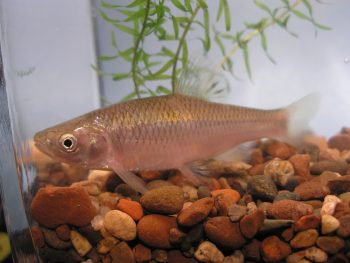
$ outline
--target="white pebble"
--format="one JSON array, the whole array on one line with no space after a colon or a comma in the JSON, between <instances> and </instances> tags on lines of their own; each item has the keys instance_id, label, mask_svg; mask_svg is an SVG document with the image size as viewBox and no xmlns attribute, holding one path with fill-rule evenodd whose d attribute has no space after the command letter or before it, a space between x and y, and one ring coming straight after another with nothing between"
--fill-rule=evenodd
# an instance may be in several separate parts
<instances>
[{"instance_id":1,"label":"white pebble","mask_svg":"<svg viewBox=\"0 0 350 263\"><path fill-rule=\"evenodd\" d=\"M321 219L321 224L322 224L321 228L322 234L328 234L334 231L339 228L340 224L339 220L336 218L330 215L323 215Z\"/></svg>"},{"instance_id":2,"label":"white pebble","mask_svg":"<svg viewBox=\"0 0 350 263\"><path fill-rule=\"evenodd\" d=\"M92 219L91 224L94 230L96 231L100 230L103 226L104 222L104 219L102 215L97 215Z\"/></svg>"},{"instance_id":3,"label":"white pebble","mask_svg":"<svg viewBox=\"0 0 350 263\"><path fill-rule=\"evenodd\" d=\"M321 210L321 215L333 215L335 210L336 205L341 201L337 196L333 195L327 195L324 199L324 201Z\"/></svg>"},{"instance_id":4,"label":"white pebble","mask_svg":"<svg viewBox=\"0 0 350 263\"><path fill-rule=\"evenodd\" d=\"M124 240L129 241L135 239L136 235L136 225L134 220L127 214L121 211L117 210L112 210L108 212L107 212L104 218L104 226L108 232L109 232L115 237Z\"/></svg>"},{"instance_id":5,"label":"white pebble","mask_svg":"<svg viewBox=\"0 0 350 263\"><path fill-rule=\"evenodd\" d=\"M224 256L220 250L212 243L208 241L205 241L201 243L197 249L194 254L195 258L201 262L214 263L222 263L224 259Z\"/></svg>"},{"instance_id":6,"label":"white pebble","mask_svg":"<svg viewBox=\"0 0 350 263\"><path fill-rule=\"evenodd\" d=\"M322 250L314 246L305 250L305 257L310 260L314 262L326 262L328 258L327 254Z\"/></svg>"},{"instance_id":7,"label":"white pebble","mask_svg":"<svg viewBox=\"0 0 350 263\"><path fill-rule=\"evenodd\" d=\"M223 263L244 263L244 257L243 253L239 250L236 250L232 255L225 257Z\"/></svg>"},{"instance_id":8,"label":"white pebble","mask_svg":"<svg viewBox=\"0 0 350 263\"><path fill-rule=\"evenodd\" d=\"M292 164L288 161L282 160L278 158L276 158L268 162L264 169L264 175L269 176L278 184L282 186L286 185L290 177L294 175L294 168Z\"/></svg>"},{"instance_id":9,"label":"white pebble","mask_svg":"<svg viewBox=\"0 0 350 263\"><path fill-rule=\"evenodd\" d=\"M255 202L249 202L247 205L247 214L249 215L255 212L258 208Z\"/></svg>"}]
</instances>

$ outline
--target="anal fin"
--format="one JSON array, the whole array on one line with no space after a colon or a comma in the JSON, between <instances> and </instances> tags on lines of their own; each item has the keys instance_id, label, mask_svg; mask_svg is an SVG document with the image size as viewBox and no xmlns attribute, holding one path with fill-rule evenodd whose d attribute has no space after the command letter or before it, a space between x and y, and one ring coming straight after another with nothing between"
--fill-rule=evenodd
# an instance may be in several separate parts
<instances>
[{"instance_id":1,"label":"anal fin","mask_svg":"<svg viewBox=\"0 0 350 263\"><path fill-rule=\"evenodd\" d=\"M123 169L119 167L112 167L112 168L121 179L127 184L135 190L140 193L143 194L148 191L148 190L144 181L136 175L133 173L127 170Z\"/></svg>"}]
</instances>

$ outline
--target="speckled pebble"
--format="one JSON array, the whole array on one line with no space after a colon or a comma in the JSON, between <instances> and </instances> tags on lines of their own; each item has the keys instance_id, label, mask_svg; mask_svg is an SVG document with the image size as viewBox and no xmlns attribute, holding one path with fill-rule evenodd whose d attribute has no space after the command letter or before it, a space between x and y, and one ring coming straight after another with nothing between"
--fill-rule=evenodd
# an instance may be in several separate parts
<instances>
[{"instance_id":1,"label":"speckled pebble","mask_svg":"<svg viewBox=\"0 0 350 263\"><path fill-rule=\"evenodd\" d=\"M281 192L280 190L273 201L274 201L274 202L282 200L291 200L300 201L300 197L299 194L291 192L287 190L281 190Z\"/></svg>"},{"instance_id":2,"label":"speckled pebble","mask_svg":"<svg viewBox=\"0 0 350 263\"><path fill-rule=\"evenodd\" d=\"M182 209L184 202L184 193L181 187L175 186L164 186L148 191L142 196L140 200L141 205L147 210L154 213L166 214L169 215L178 213Z\"/></svg>"},{"instance_id":3,"label":"speckled pebble","mask_svg":"<svg viewBox=\"0 0 350 263\"><path fill-rule=\"evenodd\" d=\"M336 205L340 202L340 200L337 196L333 195L327 195L324 199L324 201L321 210L321 215L333 215L335 210Z\"/></svg>"},{"instance_id":4,"label":"speckled pebble","mask_svg":"<svg viewBox=\"0 0 350 263\"><path fill-rule=\"evenodd\" d=\"M342 160L335 160L337 161L331 160L322 160L324 161L314 162L310 168L310 172L315 175L320 175L322 172L329 171L338 173L342 175L346 174L346 172L348 168L348 166L346 162Z\"/></svg>"},{"instance_id":5,"label":"speckled pebble","mask_svg":"<svg viewBox=\"0 0 350 263\"><path fill-rule=\"evenodd\" d=\"M92 249L92 247L88 240L77 232L77 231L72 230L70 233L70 238L75 249L78 253L79 255L83 257L84 256Z\"/></svg>"},{"instance_id":6,"label":"speckled pebble","mask_svg":"<svg viewBox=\"0 0 350 263\"><path fill-rule=\"evenodd\" d=\"M125 242L120 242L120 243L113 247L113 248L110 253L111 259L112 259L112 263L134 263L134 256L132 251L128 244Z\"/></svg>"},{"instance_id":7,"label":"speckled pebble","mask_svg":"<svg viewBox=\"0 0 350 263\"><path fill-rule=\"evenodd\" d=\"M262 226L263 225L265 216L263 211L261 209L257 209L254 213L247 215L244 216L240 221L240 228L241 232L246 238L250 239L254 237Z\"/></svg>"},{"instance_id":8,"label":"speckled pebble","mask_svg":"<svg viewBox=\"0 0 350 263\"><path fill-rule=\"evenodd\" d=\"M305 250L305 257L310 260L314 262L326 262L328 258L328 255L322 250L314 246Z\"/></svg>"},{"instance_id":9,"label":"speckled pebble","mask_svg":"<svg viewBox=\"0 0 350 263\"><path fill-rule=\"evenodd\" d=\"M338 195L346 192L350 192L350 175L344 175L346 176L342 176L336 179L331 180L328 182L328 186L332 194Z\"/></svg>"},{"instance_id":10,"label":"speckled pebble","mask_svg":"<svg viewBox=\"0 0 350 263\"><path fill-rule=\"evenodd\" d=\"M68 241L64 241L60 239L57 235L55 231L49 229L43 228L41 228L43 234L45 239L46 243L52 247L58 249L62 249L62 250L70 248L72 245L72 243Z\"/></svg>"},{"instance_id":11,"label":"speckled pebble","mask_svg":"<svg viewBox=\"0 0 350 263\"><path fill-rule=\"evenodd\" d=\"M151 250L143 245L141 244L137 244L133 249L135 259L136 263L144 263L149 262L152 258Z\"/></svg>"},{"instance_id":12,"label":"speckled pebble","mask_svg":"<svg viewBox=\"0 0 350 263\"><path fill-rule=\"evenodd\" d=\"M294 248L304 248L312 246L315 244L318 237L318 233L317 230L313 229L309 229L309 230L302 231L297 233L295 237L290 241L290 245Z\"/></svg>"},{"instance_id":13,"label":"speckled pebble","mask_svg":"<svg viewBox=\"0 0 350 263\"><path fill-rule=\"evenodd\" d=\"M270 262L274 263L281 262L291 253L291 247L286 243L282 241L276 236L270 236L266 238L262 241L261 248L261 253L263 258L266 262Z\"/></svg>"},{"instance_id":14,"label":"speckled pebble","mask_svg":"<svg viewBox=\"0 0 350 263\"><path fill-rule=\"evenodd\" d=\"M314 181L309 181L302 183L299 185L294 189L294 193L298 194L301 198L301 200L302 200L323 199L326 195L330 194L330 192L329 188L320 182Z\"/></svg>"},{"instance_id":15,"label":"speckled pebble","mask_svg":"<svg viewBox=\"0 0 350 263\"><path fill-rule=\"evenodd\" d=\"M277 188L274 182L270 177L262 175L257 175L252 177L248 184L248 191L253 197L257 199L261 199L263 201L273 201L275 197L278 193Z\"/></svg>"},{"instance_id":16,"label":"speckled pebble","mask_svg":"<svg viewBox=\"0 0 350 263\"><path fill-rule=\"evenodd\" d=\"M294 168L295 174L300 176L307 177L309 174L310 163L311 159L310 155L304 154L294 154L289 160L292 164Z\"/></svg>"},{"instance_id":17,"label":"speckled pebble","mask_svg":"<svg viewBox=\"0 0 350 263\"><path fill-rule=\"evenodd\" d=\"M336 253L343 248L345 244L344 240L336 236L319 236L317 240L317 246L326 252L331 254L335 254Z\"/></svg>"},{"instance_id":18,"label":"speckled pebble","mask_svg":"<svg viewBox=\"0 0 350 263\"><path fill-rule=\"evenodd\" d=\"M313 212L313 208L311 205L305 204L304 203L292 200L280 200L282 201L275 202L269 207L267 209L267 215L272 218L279 219L286 219L297 220L301 217L305 215L311 214Z\"/></svg>"},{"instance_id":19,"label":"speckled pebble","mask_svg":"<svg viewBox=\"0 0 350 263\"><path fill-rule=\"evenodd\" d=\"M201 262L216 263L222 263L224 259L224 256L220 250L212 243L208 241L205 241L201 243L195 252L194 257Z\"/></svg>"},{"instance_id":20,"label":"speckled pebble","mask_svg":"<svg viewBox=\"0 0 350 263\"><path fill-rule=\"evenodd\" d=\"M161 263L166 263L168 261L167 256L167 251L165 250L160 249L156 249L154 250L153 250L151 254L152 254L152 258L158 262Z\"/></svg>"},{"instance_id":21,"label":"speckled pebble","mask_svg":"<svg viewBox=\"0 0 350 263\"><path fill-rule=\"evenodd\" d=\"M205 198L203 198L198 200L189 206L189 207L182 209L178 215L177 220L180 225L187 226L192 226L200 222L206 218L210 212L213 207L214 203L214 199L209 197Z\"/></svg>"},{"instance_id":22,"label":"speckled pebble","mask_svg":"<svg viewBox=\"0 0 350 263\"><path fill-rule=\"evenodd\" d=\"M244 263L244 259L245 259L243 254L240 250L236 250L232 255L228 256L225 257L223 263Z\"/></svg>"},{"instance_id":23,"label":"speckled pebble","mask_svg":"<svg viewBox=\"0 0 350 263\"><path fill-rule=\"evenodd\" d=\"M206 186L200 186L197 190L197 194L199 199L207 197L211 197L211 193L210 189Z\"/></svg>"},{"instance_id":24,"label":"speckled pebble","mask_svg":"<svg viewBox=\"0 0 350 263\"><path fill-rule=\"evenodd\" d=\"M293 166L289 161L281 160L277 158L268 162L265 166L264 171L264 175L266 176L270 176L274 181L277 185L284 186L286 185L290 177L294 175L294 170Z\"/></svg>"},{"instance_id":25,"label":"speckled pebble","mask_svg":"<svg viewBox=\"0 0 350 263\"><path fill-rule=\"evenodd\" d=\"M309 229L317 229L320 224L321 219L319 216L313 215L306 215L299 218L299 220L295 222L293 229L297 232L302 231Z\"/></svg>"},{"instance_id":26,"label":"speckled pebble","mask_svg":"<svg viewBox=\"0 0 350 263\"><path fill-rule=\"evenodd\" d=\"M119 243L119 240L113 237L107 237L101 240L100 240L97 246L97 252L101 254L107 254L115 245Z\"/></svg>"},{"instance_id":27,"label":"speckled pebble","mask_svg":"<svg viewBox=\"0 0 350 263\"><path fill-rule=\"evenodd\" d=\"M261 242L256 239L253 239L252 241L244 246L242 250L246 260L250 260L256 262L260 262L261 257L260 256L260 252Z\"/></svg>"},{"instance_id":28,"label":"speckled pebble","mask_svg":"<svg viewBox=\"0 0 350 263\"><path fill-rule=\"evenodd\" d=\"M127 214L121 211L117 210L111 210L105 215L104 220L104 226L108 232L109 232L114 236L117 238L128 241L135 239L136 235L136 225L134 220Z\"/></svg>"},{"instance_id":29,"label":"speckled pebble","mask_svg":"<svg viewBox=\"0 0 350 263\"><path fill-rule=\"evenodd\" d=\"M321 230L322 234L328 234L338 229L340 225L340 223L338 219L330 215L323 215L321 218Z\"/></svg>"},{"instance_id":30,"label":"speckled pebble","mask_svg":"<svg viewBox=\"0 0 350 263\"><path fill-rule=\"evenodd\" d=\"M350 216L349 214L340 218L339 221L340 224L338 229L337 231L337 235L341 237L349 237L350 235Z\"/></svg>"}]
</instances>

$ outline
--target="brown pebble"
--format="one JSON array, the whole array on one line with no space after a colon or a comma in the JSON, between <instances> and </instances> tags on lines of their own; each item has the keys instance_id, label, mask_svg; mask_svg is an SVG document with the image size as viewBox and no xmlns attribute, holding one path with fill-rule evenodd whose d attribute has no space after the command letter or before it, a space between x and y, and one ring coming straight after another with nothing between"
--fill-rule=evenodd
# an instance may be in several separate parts
<instances>
[{"instance_id":1,"label":"brown pebble","mask_svg":"<svg viewBox=\"0 0 350 263\"><path fill-rule=\"evenodd\" d=\"M261 257L260 256L260 252L261 242L256 239L253 239L252 241L243 247L242 251L245 257L245 259L254 261L255 262L260 262Z\"/></svg>"},{"instance_id":2,"label":"brown pebble","mask_svg":"<svg viewBox=\"0 0 350 263\"><path fill-rule=\"evenodd\" d=\"M102 239L102 235L101 235L100 231L95 231L91 225L90 223L89 225L82 227L79 228L78 231L80 234L87 238L89 242L93 245L95 245Z\"/></svg>"},{"instance_id":3,"label":"brown pebble","mask_svg":"<svg viewBox=\"0 0 350 263\"><path fill-rule=\"evenodd\" d=\"M236 222L240 220L245 214L246 216L247 208L246 206L236 205L238 204L234 204L230 206L228 210L228 215L230 219L232 222Z\"/></svg>"},{"instance_id":4,"label":"brown pebble","mask_svg":"<svg viewBox=\"0 0 350 263\"><path fill-rule=\"evenodd\" d=\"M268 144L266 150L267 153L271 156L275 158L277 158L284 159L284 160L289 158L296 153L296 150L291 146L285 143L277 141L273 141L273 142Z\"/></svg>"},{"instance_id":5,"label":"brown pebble","mask_svg":"<svg viewBox=\"0 0 350 263\"><path fill-rule=\"evenodd\" d=\"M313 246L315 244L318 237L318 232L314 229L307 229L309 230L302 231L297 233L295 237L290 241L290 244L292 248L304 248Z\"/></svg>"},{"instance_id":6,"label":"brown pebble","mask_svg":"<svg viewBox=\"0 0 350 263\"><path fill-rule=\"evenodd\" d=\"M350 236L350 216L349 214L340 218L339 221L340 225L337 231L337 235L344 238Z\"/></svg>"},{"instance_id":7,"label":"brown pebble","mask_svg":"<svg viewBox=\"0 0 350 263\"><path fill-rule=\"evenodd\" d=\"M242 218L239 225L240 227L241 232L246 238L250 239L254 237L257 233L261 227L263 225L265 216L263 210L259 209L255 210L252 214L246 215Z\"/></svg>"},{"instance_id":8,"label":"brown pebble","mask_svg":"<svg viewBox=\"0 0 350 263\"><path fill-rule=\"evenodd\" d=\"M251 153L251 162L250 162L253 166L255 165L264 163L264 159L262 150L258 148L254 149L253 149Z\"/></svg>"},{"instance_id":9,"label":"brown pebble","mask_svg":"<svg viewBox=\"0 0 350 263\"><path fill-rule=\"evenodd\" d=\"M299 220L295 222L294 227L294 231L298 232L310 229L316 229L319 227L321 219L320 220L320 216L312 215L306 215L299 218Z\"/></svg>"},{"instance_id":10,"label":"brown pebble","mask_svg":"<svg viewBox=\"0 0 350 263\"><path fill-rule=\"evenodd\" d=\"M340 202L336 204L335 209L333 215L334 217L338 219L344 216L345 215L350 214L350 207L349 203Z\"/></svg>"},{"instance_id":11,"label":"brown pebble","mask_svg":"<svg viewBox=\"0 0 350 263\"><path fill-rule=\"evenodd\" d=\"M311 157L309 155L305 154L296 154L289 158L289 160L292 164L294 168L295 174L301 176L305 177L309 176L309 172L310 166Z\"/></svg>"},{"instance_id":12,"label":"brown pebble","mask_svg":"<svg viewBox=\"0 0 350 263\"><path fill-rule=\"evenodd\" d=\"M330 254L336 254L339 250L343 248L345 244L344 240L336 236L319 236L317 240L317 246L319 247L326 252Z\"/></svg>"},{"instance_id":13,"label":"brown pebble","mask_svg":"<svg viewBox=\"0 0 350 263\"><path fill-rule=\"evenodd\" d=\"M249 174L254 176L256 175L260 175L264 174L265 164L257 164L253 166L248 170L248 172Z\"/></svg>"},{"instance_id":14,"label":"brown pebble","mask_svg":"<svg viewBox=\"0 0 350 263\"><path fill-rule=\"evenodd\" d=\"M311 174L318 175L326 171L329 171L338 173L342 175L346 174L348 167L347 163L343 160L331 161L333 160L323 160L325 161L321 161L313 163L310 169Z\"/></svg>"},{"instance_id":15,"label":"brown pebble","mask_svg":"<svg viewBox=\"0 0 350 263\"><path fill-rule=\"evenodd\" d=\"M275 202L272 205L267 208L267 215L272 218L279 219L288 219L297 221L299 218L305 215L312 214L313 210L313 206L304 203L292 200L283 200Z\"/></svg>"},{"instance_id":16,"label":"brown pebble","mask_svg":"<svg viewBox=\"0 0 350 263\"><path fill-rule=\"evenodd\" d=\"M205 198L203 198L196 201L194 203L187 207L181 210L177 217L177 221L180 225L185 226L192 226L200 222L206 218L210 212L213 207L214 203L214 199L209 197Z\"/></svg>"},{"instance_id":17,"label":"brown pebble","mask_svg":"<svg viewBox=\"0 0 350 263\"><path fill-rule=\"evenodd\" d=\"M142 244L138 244L133 248L134 256L136 263L144 263L148 262L152 259L151 250L143 245Z\"/></svg>"},{"instance_id":18,"label":"brown pebble","mask_svg":"<svg viewBox=\"0 0 350 263\"><path fill-rule=\"evenodd\" d=\"M40 248L44 246L45 244L45 240L41 229L37 226L33 226L31 229L31 233L32 235L33 241L36 247Z\"/></svg>"},{"instance_id":19,"label":"brown pebble","mask_svg":"<svg viewBox=\"0 0 350 263\"><path fill-rule=\"evenodd\" d=\"M348 257L343 254L339 253L338 253L327 260L327 263L349 263L349 254Z\"/></svg>"},{"instance_id":20,"label":"brown pebble","mask_svg":"<svg viewBox=\"0 0 350 263\"><path fill-rule=\"evenodd\" d=\"M291 247L286 243L282 241L276 236L271 236L264 239L261 245L261 252L263 259L267 262L275 263L282 262L292 251L291 252Z\"/></svg>"},{"instance_id":21,"label":"brown pebble","mask_svg":"<svg viewBox=\"0 0 350 263\"><path fill-rule=\"evenodd\" d=\"M245 244L245 239L241 233L238 223L232 223L228 217L224 216L220 216L211 218L205 223L204 227L205 233L209 240L210 240L215 244L221 247L228 249L236 249L241 247Z\"/></svg>"},{"instance_id":22,"label":"brown pebble","mask_svg":"<svg viewBox=\"0 0 350 263\"><path fill-rule=\"evenodd\" d=\"M154 189L147 192L141 197L140 202L143 208L151 212L156 213L165 214L169 215L178 213L182 209L184 201L184 194L182 188L175 186L165 186L158 188Z\"/></svg>"},{"instance_id":23,"label":"brown pebble","mask_svg":"<svg viewBox=\"0 0 350 263\"><path fill-rule=\"evenodd\" d=\"M137 227L137 234L139 239L145 244L153 248L163 248L167 249L172 247L169 237L169 233L170 229L177 227L176 218L162 215L151 214L153 215L146 215L138 222Z\"/></svg>"},{"instance_id":24,"label":"brown pebble","mask_svg":"<svg viewBox=\"0 0 350 263\"><path fill-rule=\"evenodd\" d=\"M343 176L336 179L331 180L328 182L328 186L332 194L338 195L346 192L350 192L350 175L345 175L347 176Z\"/></svg>"},{"instance_id":25,"label":"brown pebble","mask_svg":"<svg viewBox=\"0 0 350 263\"><path fill-rule=\"evenodd\" d=\"M134 263L134 256L132 251L129 246L126 242L120 242L111 250L110 254L112 261L112 263Z\"/></svg>"},{"instance_id":26,"label":"brown pebble","mask_svg":"<svg viewBox=\"0 0 350 263\"><path fill-rule=\"evenodd\" d=\"M339 134L332 137L328 140L328 144L329 148L335 148L339 150L340 151L346 150L350 150L350 134Z\"/></svg>"},{"instance_id":27,"label":"brown pebble","mask_svg":"<svg viewBox=\"0 0 350 263\"><path fill-rule=\"evenodd\" d=\"M57 235L61 240L66 241L70 240L70 229L68 225L65 224L63 225L58 226L55 230Z\"/></svg>"},{"instance_id":28,"label":"brown pebble","mask_svg":"<svg viewBox=\"0 0 350 263\"><path fill-rule=\"evenodd\" d=\"M328 187L324 185L320 182L314 181L308 181L301 184L294 189L294 193L298 194L301 198L301 200L321 199L323 199L326 195L330 194L330 191Z\"/></svg>"},{"instance_id":29,"label":"brown pebble","mask_svg":"<svg viewBox=\"0 0 350 263\"><path fill-rule=\"evenodd\" d=\"M294 236L294 232L292 227L286 229L281 233L281 237L287 242L289 242Z\"/></svg>"},{"instance_id":30,"label":"brown pebble","mask_svg":"<svg viewBox=\"0 0 350 263\"><path fill-rule=\"evenodd\" d=\"M83 226L88 224L96 214L96 210L91 201L87 193L83 187L60 187L48 186L40 189L34 198L31 204L31 213L34 219L42 225L51 228L55 227L62 224L71 224L77 226Z\"/></svg>"},{"instance_id":31,"label":"brown pebble","mask_svg":"<svg viewBox=\"0 0 350 263\"><path fill-rule=\"evenodd\" d=\"M70 248L72 245L72 243L68 241L64 241L58 238L58 237L55 231L49 229L43 228L41 228L43 234L45 239L46 243L52 247L57 249L61 249L64 250Z\"/></svg>"},{"instance_id":32,"label":"brown pebble","mask_svg":"<svg viewBox=\"0 0 350 263\"><path fill-rule=\"evenodd\" d=\"M197 260L192 257L190 258L186 257L178 250L169 250L167 254L168 263L194 263L198 262Z\"/></svg>"}]
</instances>

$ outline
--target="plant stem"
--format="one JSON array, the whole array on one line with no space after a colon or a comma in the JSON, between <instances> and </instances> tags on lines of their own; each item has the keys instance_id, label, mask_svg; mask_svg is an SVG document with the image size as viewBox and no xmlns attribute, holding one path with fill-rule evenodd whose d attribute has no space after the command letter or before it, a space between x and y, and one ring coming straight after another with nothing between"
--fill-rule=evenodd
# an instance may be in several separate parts
<instances>
[{"instance_id":1,"label":"plant stem","mask_svg":"<svg viewBox=\"0 0 350 263\"><path fill-rule=\"evenodd\" d=\"M260 31L264 30L270 26L276 24L276 19L271 19L268 23L267 23L259 30L257 29L251 32L242 38L241 43L246 43L248 42L254 37L260 33ZM219 72L220 70L229 58L233 56L240 48L240 43L237 43L224 57L217 67L215 72ZM291 7L291 8L285 11L280 15L276 18L279 20L285 17L290 11L290 9L294 9L297 6L303 1L301 0L296 0Z\"/></svg>"},{"instance_id":2,"label":"plant stem","mask_svg":"<svg viewBox=\"0 0 350 263\"><path fill-rule=\"evenodd\" d=\"M135 93L136 93L138 98L141 98L141 96L138 84L136 77L137 72L137 55L139 47L140 44L143 38L144 32L146 28L146 26L147 20L149 15L150 5L151 0L147 0L145 14L141 30L135 44L134 48L132 64L132 78L134 83L134 87Z\"/></svg>"},{"instance_id":3,"label":"plant stem","mask_svg":"<svg viewBox=\"0 0 350 263\"><path fill-rule=\"evenodd\" d=\"M181 50L182 47L188 32L193 22L195 17L200 9L200 4L197 4L197 5L192 14L192 15L189 20L188 23L184 29L183 33L179 41L179 43L175 54L173 67L172 72L172 77L171 75L172 81L171 79L172 87L172 93L174 93L177 82L176 76L177 62L178 62Z\"/></svg>"}]
</instances>

